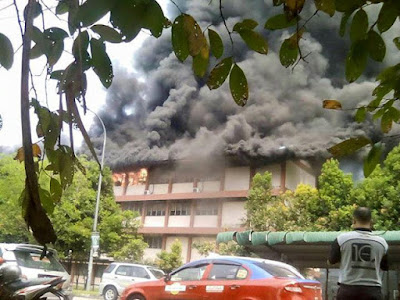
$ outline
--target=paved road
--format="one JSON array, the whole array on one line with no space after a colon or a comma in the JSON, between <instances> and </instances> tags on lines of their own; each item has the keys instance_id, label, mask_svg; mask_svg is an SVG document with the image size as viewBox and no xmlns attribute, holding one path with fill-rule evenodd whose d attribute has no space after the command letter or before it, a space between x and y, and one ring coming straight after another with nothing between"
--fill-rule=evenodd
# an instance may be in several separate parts
<instances>
[{"instance_id":1,"label":"paved road","mask_svg":"<svg viewBox=\"0 0 400 300\"><path fill-rule=\"evenodd\" d=\"M102 298L98 296L84 296L86 297L79 296L75 296L74 295L73 300L86 300L90 299L95 300L102 300Z\"/></svg>"}]
</instances>

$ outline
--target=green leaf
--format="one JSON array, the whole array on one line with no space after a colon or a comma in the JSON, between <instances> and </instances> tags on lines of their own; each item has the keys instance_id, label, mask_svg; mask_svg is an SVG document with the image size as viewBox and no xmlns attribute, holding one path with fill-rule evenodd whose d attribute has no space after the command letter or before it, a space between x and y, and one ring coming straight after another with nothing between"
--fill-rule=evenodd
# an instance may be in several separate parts
<instances>
[{"instance_id":1,"label":"green leaf","mask_svg":"<svg viewBox=\"0 0 400 300\"><path fill-rule=\"evenodd\" d=\"M383 5L378 16L377 24L378 28L381 33L385 32L391 28L395 21L398 16L399 12L396 7L392 2L388 1L383 3Z\"/></svg>"},{"instance_id":2,"label":"green leaf","mask_svg":"<svg viewBox=\"0 0 400 300\"><path fill-rule=\"evenodd\" d=\"M371 143L371 140L364 136L362 136L355 138L351 138L333 146L327 150L335 157L339 157L344 156L351 154L352 154L363 147Z\"/></svg>"},{"instance_id":3,"label":"green leaf","mask_svg":"<svg viewBox=\"0 0 400 300\"><path fill-rule=\"evenodd\" d=\"M314 0L315 5L317 9L322 11L326 13L332 17L335 13L336 9L335 2L335 0Z\"/></svg>"},{"instance_id":4,"label":"green leaf","mask_svg":"<svg viewBox=\"0 0 400 300\"><path fill-rule=\"evenodd\" d=\"M294 45L291 39L286 39L282 44L280 50L280 54L279 52L281 64L287 68L288 67L294 64L297 60L299 53L298 47Z\"/></svg>"},{"instance_id":5,"label":"green leaf","mask_svg":"<svg viewBox=\"0 0 400 300\"><path fill-rule=\"evenodd\" d=\"M368 20L368 16L366 12L362 9L361 9L359 10L358 10L353 19L350 29L350 37L352 42L354 42L365 39L368 29L368 24L369 26Z\"/></svg>"},{"instance_id":6,"label":"green leaf","mask_svg":"<svg viewBox=\"0 0 400 300\"><path fill-rule=\"evenodd\" d=\"M376 96L377 98L381 99L386 95L392 91L394 86L393 85L393 81L389 81L389 82L382 83L377 86L374 90L373 92L373 96Z\"/></svg>"},{"instance_id":7,"label":"green leaf","mask_svg":"<svg viewBox=\"0 0 400 300\"><path fill-rule=\"evenodd\" d=\"M232 96L236 103L240 106L245 106L247 102L249 94L247 80L245 75L241 68L236 64L234 64L230 74L230 88Z\"/></svg>"},{"instance_id":8,"label":"green leaf","mask_svg":"<svg viewBox=\"0 0 400 300\"><path fill-rule=\"evenodd\" d=\"M79 22L79 16L78 18L79 10L79 0L68 0L67 5L68 3L69 8L68 13L68 28L71 35L73 35L77 28L78 28Z\"/></svg>"},{"instance_id":9,"label":"green leaf","mask_svg":"<svg viewBox=\"0 0 400 300\"><path fill-rule=\"evenodd\" d=\"M400 51L400 37L397 37L393 39L393 42Z\"/></svg>"},{"instance_id":10,"label":"green leaf","mask_svg":"<svg viewBox=\"0 0 400 300\"><path fill-rule=\"evenodd\" d=\"M92 57L92 62L93 68L95 72L98 76L102 83L104 87L108 88L111 85L113 77L113 70L110 58L106 52L104 43L99 40L92 38L90 42Z\"/></svg>"},{"instance_id":11,"label":"green leaf","mask_svg":"<svg viewBox=\"0 0 400 300\"><path fill-rule=\"evenodd\" d=\"M179 15L174 21L172 27L172 44L174 52L177 58L182 62L186 60L186 59L189 55L189 49L187 37L185 33L184 26L184 15Z\"/></svg>"},{"instance_id":12,"label":"green leaf","mask_svg":"<svg viewBox=\"0 0 400 300\"><path fill-rule=\"evenodd\" d=\"M120 0L115 3L115 6L111 10L110 20L113 26L121 31L121 33L125 42L129 42L133 40L141 30L143 21L143 16L137 16L137 12L135 9L135 2L128 0Z\"/></svg>"},{"instance_id":13,"label":"green leaf","mask_svg":"<svg viewBox=\"0 0 400 300\"><path fill-rule=\"evenodd\" d=\"M86 70L90 67L90 57L88 52L89 40L89 35L87 31L85 30L86 31L81 31L74 41L72 48L72 52L76 61L80 62L81 60L83 69Z\"/></svg>"},{"instance_id":14,"label":"green leaf","mask_svg":"<svg viewBox=\"0 0 400 300\"><path fill-rule=\"evenodd\" d=\"M36 45L31 49L30 54L30 59L34 59L38 58L44 54L41 49L42 48L37 45Z\"/></svg>"},{"instance_id":15,"label":"green leaf","mask_svg":"<svg viewBox=\"0 0 400 300\"><path fill-rule=\"evenodd\" d=\"M354 11L349 11L344 13L343 13L341 21L339 33L342 38L345 35L347 24L348 21L353 12Z\"/></svg>"},{"instance_id":16,"label":"green leaf","mask_svg":"<svg viewBox=\"0 0 400 300\"><path fill-rule=\"evenodd\" d=\"M43 207L48 214L52 214L54 210L54 202L53 202L49 192L46 190L40 187L39 188L39 195L41 203Z\"/></svg>"},{"instance_id":17,"label":"green leaf","mask_svg":"<svg viewBox=\"0 0 400 300\"><path fill-rule=\"evenodd\" d=\"M297 19L295 18L291 20L288 19L286 15L287 14L278 14L280 15L276 15L267 20L264 27L265 27L265 29L273 30L282 29L286 28L291 27L297 24Z\"/></svg>"},{"instance_id":18,"label":"green leaf","mask_svg":"<svg viewBox=\"0 0 400 300\"><path fill-rule=\"evenodd\" d=\"M57 15L61 15L67 13L69 11L69 7L67 3L64 1L59 1L58 5L56 7L56 13Z\"/></svg>"},{"instance_id":19,"label":"green leaf","mask_svg":"<svg viewBox=\"0 0 400 300\"><path fill-rule=\"evenodd\" d=\"M207 45L200 51L200 53L198 55L193 58L193 68L195 75L199 76L200 77L204 77L205 73L207 72L209 61L209 49Z\"/></svg>"},{"instance_id":20,"label":"green leaf","mask_svg":"<svg viewBox=\"0 0 400 300\"><path fill-rule=\"evenodd\" d=\"M192 16L188 15L184 15L183 21L185 34L186 34L187 40L189 47L189 52L192 57L197 56L203 48L207 45L207 41L200 27Z\"/></svg>"},{"instance_id":21,"label":"green leaf","mask_svg":"<svg viewBox=\"0 0 400 300\"><path fill-rule=\"evenodd\" d=\"M216 89L220 87L225 81L229 74L232 67L233 60L232 56L224 59L213 68L215 69L212 70L207 82L207 86L208 86L210 90Z\"/></svg>"},{"instance_id":22,"label":"green leaf","mask_svg":"<svg viewBox=\"0 0 400 300\"><path fill-rule=\"evenodd\" d=\"M243 29L239 31L240 35L245 42L249 48L261 54L267 54L268 52L268 44L266 40L258 33L252 30L248 29Z\"/></svg>"},{"instance_id":23,"label":"green leaf","mask_svg":"<svg viewBox=\"0 0 400 300\"><path fill-rule=\"evenodd\" d=\"M43 32L43 35L44 37L53 41L63 40L69 36L67 32L64 30L60 28L56 27L52 27L47 29Z\"/></svg>"},{"instance_id":24,"label":"green leaf","mask_svg":"<svg viewBox=\"0 0 400 300\"><path fill-rule=\"evenodd\" d=\"M358 8L365 4L366 1L364 0L335 0L335 4L336 10L340 12L353 11Z\"/></svg>"},{"instance_id":25,"label":"green leaf","mask_svg":"<svg viewBox=\"0 0 400 300\"><path fill-rule=\"evenodd\" d=\"M99 20L103 17L113 8L115 4L115 0L88 0L82 4L79 8L78 14L78 18L81 22L84 27L90 26Z\"/></svg>"},{"instance_id":26,"label":"green leaf","mask_svg":"<svg viewBox=\"0 0 400 300\"><path fill-rule=\"evenodd\" d=\"M364 107L360 107L357 111L355 117L356 122L361 123L365 121L366 115L366 108Z\"/></svg>"},{"instance_id":27,"label":"green leaf","mask_svg":"<svg viewBox=\"0 0 400 300\"><path fill-rule=\"evenodd\" d=\"M283 4L284 2L284 0L273 0L273 5L275 6L279 6Z\"/></svg>"},{"instance_id":28,"label":"green leaf","mask_svg":"<svg viewBox=\"0 0 400 300\"><path fill-rule=\"evenodd\" d=\"M381 143L378 143L374 144L369 153L367 157L364 161L364 176L367 177L371 174L379 163L383 152L383 146Z\"/></svg>"},{"instance_id":29,"label":"green leaf","mask_svg":"<svg viewBox=\"0 0 400 300\"><path fill-rule=\"evenodd\" d=\"M12 67L14 58L14 51L11 43L9 39L5 35L0 33L0 65L4 67L4 68L8 70Z\"/></svg>"},{"instance_id":30,"label":"green leaf","mask_svg":"<svg viewBox=\"0 0 400 300\"><path fill-rule=\"evenodd\" d=\"M64 70L55 70L57 71L53 71L50 76L50 79L54 79L60 81L61 81L62 77L63 79Z\"/></svg>"},{"instance_id":31,"label":"green leaf","mask_svg":"<svg viewBox=\"0 0 400 300\"><path fill-rule=\"evenodd\" d=\"M385 43L380 34L373 30L370 30L368 34L368 49L370 57L374 60L380 62L382 62L386 54L386 47Z\"/></svg>"},{"instance_id":32,"label":"green leaf","mask_svg":"<svg viewBox=\"0 0 400 300\"><path fill-rule=\"evenodd\" d=\"M233 31L239 32L240 30L247 29L253 30L254 28L258 26L258 23L254 20L250 19L246 19L241 22L236 23L233 28Z\"/></svg>"},{"instance_id":33,"label":"green leaf","mask_svg":"<svg viewBox=\"0 0 400 300\"><path fill-rule=\"evenodd\" d=\"M383 115L381 119L381 129L383 133L387 133L391 131L394 119L395 118L398 122L399 114L398 110L393 107L390 108L392 109L388 109Z\"/></svg>"},{"instance_id":34,"label":"green leaf","mask_svg":"<svg viewBox=\"0 0 400 300\"><path fill-rule=\"evenodd\" d=\"M376 120L382 117L386 110L387 109L382 108L378 110L373 116L373 120Z\"/></svg>"},{"instance_id":35,"label":"green leaf","mask_svg":"<svg viewBox=\"0 0 400 300\"><path fill-rule=\"evenodd\" d=\"M60 169L60 178L62 189L64 189L72 184L72 182L74 174L74 158L69 147L63 146L62 147L58 155L58 162Z\"/></svg>"},{"instance_id":36,"label":"green leaf","mask_svg":"<svg viewBox=\"0 0 400 300\"><path fill-rule=\"evenodd\" d=\"M375 99L370 102L366 108L369 112L371 112L377 109L379 106L381 102L382 98L379 97Z\"/></svg>"},{"instance_id":37,"label":"green leaf","mask_svg":"<svg viewBox=\"0 0 400 300\"><path fill-rule=\"evenodd\" d=\"M42 15L42 8L41 4L37 2L33 2L33 6L32 15L33 19L37 18L41 13ZM26 21L27 17L27 10L28 4L24 9L24 18Z\"/></svg>"},{"instance_id":38,"label":"green leaf","mask_svg":"<svg viewBox=\"0 0 400 300\"><path fill-rule=\"evenodd\" d=\"M61 200L62 193L62 189L61 185L58 180L54 179L56 178L51 178L50 183L50 193L53 200L53 202L57 203L58 202Z\"/></svg>"},{"instance_id":39,"label":"green leaf","mask_svg":"<svg viewBox=\"0 0 400 300\"><path fill-rule=\"evenodd\" d=\"M346 60L346 78L349 82L353 82L359 78L365 69L367 64L368 56L368 51L367 44L366 40L362 40L352 44L352 45Z\"/></svg>"},{"instance_id":40,"label":"green leaf","mask_svg":"<svg viewBox=\"0 0 400 300\"><path fill-rule=\"evenodd\" d=\"M118 43L122 42L122 37L119 32L118 32L114 29L108 26L104 25L95 25L91 27L91 30L100 35L103 40L113 43Z\"/></svg>"},{"instance_id":41,"label":"green leaf","mask_svg":"<svg viewBox=\"0 0 400 300\"><path fill-rule=\"evenodd\" d=\"M222 40L218 33L213 30L209 29L208 30L209 37L210 43L211 51L215 58L216 56L217 60L219 58L223 55L224 47Z\"/></svg>"},{"instance_id":42,"label":"green leaf","mask_svg":"<svg viewBox=\"0 0 400 300\"><path fill-rule=\"evenodd\" d=\"M389 67L383 70L376 78L379 81L384 82L391 81L398 76L400 76L400 62L399 64Z\"/></svg>"},{"instance_id":43,"label":"green leaf","mask_svg":"<svg viewBox=\"0 0 400 300\"><path fill-rule=\"evenodd\" d=\"M50 67L54 66L59 60L62 55L64 48L64 42L61 40L57 41L55 41L52 46L48 51L46 55L47 57L48 63Z\"/></svg>"},{"instance_id":44,"label":"green leaf","mask_svg":"<svg viewBox=\"0 0 400 300\"><path fill-rule=\"evenodd\" d=\"M135 8L136 13L135 16L143 15L143 27L149 29L153 35L157 38L161 36L165 23L165 17L161 8L157 1L151 0L143 1L136 1L142 4L142 8L137 4Z\"/></svg>"}]
</instances>

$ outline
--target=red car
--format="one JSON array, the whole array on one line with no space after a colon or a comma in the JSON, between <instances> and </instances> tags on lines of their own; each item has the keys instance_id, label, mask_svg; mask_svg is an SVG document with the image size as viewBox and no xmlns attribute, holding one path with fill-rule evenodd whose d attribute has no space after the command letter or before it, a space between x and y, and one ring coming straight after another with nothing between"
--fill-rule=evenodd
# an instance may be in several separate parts
<instances>
[{"instance_id":1,"label":"red car","mask_svg":"<svg viewBox=\"0 0 400 300\"><path fill-rule=\"evenodd\" d=\"M322 292L320 282L312 280L307 280L293 267L287 264L271 260L236 257L219 257L212 259L203 259L189 263L172 272L163 279L149 282L132 284L121 294L121 300L170 300L174 299L185 300L201 300L205 299L220 300L292 300L322 300Z\"/></svg>"}]
</instances>

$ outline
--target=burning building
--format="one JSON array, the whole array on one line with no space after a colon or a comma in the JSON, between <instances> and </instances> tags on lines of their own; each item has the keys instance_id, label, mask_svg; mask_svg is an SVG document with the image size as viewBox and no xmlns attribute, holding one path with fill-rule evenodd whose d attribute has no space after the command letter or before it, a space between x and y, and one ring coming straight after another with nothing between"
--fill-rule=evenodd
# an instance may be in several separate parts
<instances>
[{"instance_id":1,"label":"burning building","mask_svg":"<svg viewBox=\"0 0 400 300\"><path fill-rule=\"evenodd\" d=\"M214 241L218 232L229 230L243 230L243 225L246 213L244 206L253 176L257 173L263 173L268 170L272 175L273 194L277 195L287 189L295 189L299 182L315 186L316 180L316 175L311 165L303 160L285 160L279 163L269 163L261 164L253 162L246 163L226 159L221 162L172 161L160 163L146 168L131 168L124 172L114 173L115 191L116 200L122 208L137 211L140 215L142 226L139 230L150 247L145 251L145 258L154 259L161 250L166 249L177 239L182 243L184 261L190 261L200 258L199 252L191 246L198 241Z\"/></svg>"}]
</instances>

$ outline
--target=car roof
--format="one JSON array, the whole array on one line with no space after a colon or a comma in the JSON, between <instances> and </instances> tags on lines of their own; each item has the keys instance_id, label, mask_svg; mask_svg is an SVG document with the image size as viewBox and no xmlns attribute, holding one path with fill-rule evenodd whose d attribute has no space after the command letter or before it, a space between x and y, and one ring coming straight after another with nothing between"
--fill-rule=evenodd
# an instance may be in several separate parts
<instances>
[{"instance_id":1,"label":"car roof","mask_svg":"<svg viewBox=\"0 0 400 300\"><path fill-rule=\"evenodd\" d=\"M300 277L303 278L303 277L297 269L290 265L285 263L273 260L264 259L258 258L245 257L231 256L216 256L216 257L197 260L184 265L173 272L175 272L184 268L200 266L200 265L214 263L225 263L241 265L246 264L250 264L252 265L256 263L263 263L277 266L288 269Z\"/></svg>"},{"instance_id":2,"label":"car roof","mask_svg":"<svg viewBox=\"0 0 400 300\"><path fill-rule=\"evenodd\" d=\"M3 249L8 251L19 250L28 250L39 251L43 251L44 247L39 245L27 244L8 243L0 243L0 248L4 248ZM56 250L49 248L46 250L54 253L56 253Z\"/></svg>"},{"instance_id":3,"label":"car roof","mask_svg":"<svg viewBox=\"0 0 400 300\"><path fill-rule=\"evenodd\" d=\"M151 268L159 270L159 268L154 266L148 265L138 264L126 262L112 262L111 265L120 265L137 266L142 267Z\"/></svg>"}]
</instances>

